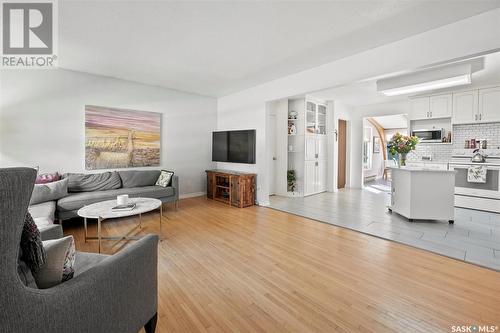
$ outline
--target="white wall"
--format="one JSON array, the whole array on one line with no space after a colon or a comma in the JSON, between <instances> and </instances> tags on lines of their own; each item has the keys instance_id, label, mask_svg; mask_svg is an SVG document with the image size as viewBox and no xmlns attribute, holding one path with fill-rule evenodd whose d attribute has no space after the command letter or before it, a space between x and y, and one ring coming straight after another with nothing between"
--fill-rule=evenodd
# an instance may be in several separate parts
<instances>
[{"instance_id":1,"label":"white wall","mask_svg":"<svg viewBox=\"0 0 500 333\"><path fill-rule=\"evenodd\" d=\"M205 169L215 167L211 160L211 133L217 126L216 99L120 80L65 70L13 70L1 72L0 145L0 167L13 166L40 166L41 171L78 172L85 172L84 167L84 108L85 104L158 112L162 113L161 167L174 170L180 178L180 193L185 195L206 191Z\"/></svg>"},{"instance_id":2,"label":"white wall","mask_svg":"<svg viewBox=\"0 0 500 333\"><path fill-rule=\"evenodd\" d=\"M350 83L372 77L405 71L493 50L500 49L500 40L497 35L500 28L500 8L386 45L368 50L333 62L291 75L218 99L218 126L219 130L242 128L257 128L257 164L253 166L229 164L220 164L218 166L236 170L258 172L257 198L259 202L266 203L268 199L266 161L266 102ZM351 170L360 170L350 173L350 187L362 187L361 141L356 141L351 144L351 156L358 156L351 161ZM350 121L351 133L356 133L362 126L362 116ZM389 110L379 110L379 114L394 114Z\"/></svg>"}]
</instances>

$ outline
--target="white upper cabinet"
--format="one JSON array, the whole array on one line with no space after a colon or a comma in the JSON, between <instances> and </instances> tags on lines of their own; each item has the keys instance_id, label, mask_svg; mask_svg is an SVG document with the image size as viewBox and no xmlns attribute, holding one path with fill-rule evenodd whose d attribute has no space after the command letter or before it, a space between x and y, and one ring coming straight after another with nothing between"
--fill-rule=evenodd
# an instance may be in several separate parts
<instances>
[{"instance_id":1,"label":"white upper cabinet","mask_svg":"<svg viewBox=\"0 0 500 333\"><path fill-rule=\"evenodd\" d=\"M429 105L429 118L448 118L452 116L452 94L444 94L442 95L430 96Z\"/></svg>"},{"instance_id":2,"label":"white upper cabinet","mask_svg":"<svg viewBox=\"0 0 500 333\"><path fill-rule=\"evenodd\" d=\"M489 88L456 93L453 94L453 123L457 124L480 123L500 121L500 87L492 87L494 88Z\"/></svg>"},{"instance_id":3,"label":"white upper cabinet","mask_svg":"<svg viewBox=\"0 0 500 333\"><path fill-rule=\"evenodd\" d=\"M493 87L495 88L484 89L480 89L478 95L479 99L478 108L478 117L480 122L487 122L500 121L500 87Z\"/></svg>"},{"instance_id":4,"label":"white upper cabinet","mask_svg":"<svg viewBox=\"0 0 500 333\"><path fill-rule=\"evenodd\" d=\"M430 101L429 97L422 97L420 98L415 98L410 100L411 110L411 118L409 119L413 120L428 119L430 114Z\"/></svg>"},{"instance_id":5,"label":"white upper cabinet","mask_svg":"<svg viewBox=\"0 0 500 333\"><path fill-rule=\"evenodd\" d=\"M453 123L458 124L469 123L474 122L478 120L478 90L472 90L453 94Z\"/></svg>"}]
</instances>

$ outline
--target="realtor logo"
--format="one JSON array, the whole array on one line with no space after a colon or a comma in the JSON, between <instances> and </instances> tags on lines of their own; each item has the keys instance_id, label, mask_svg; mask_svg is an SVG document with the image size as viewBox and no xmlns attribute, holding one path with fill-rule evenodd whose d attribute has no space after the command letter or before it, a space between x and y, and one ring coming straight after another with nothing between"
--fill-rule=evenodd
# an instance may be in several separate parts
<instances>
[{"instance_id":1,"label":"realtor logo","mask_svg":"<svg viewBox=\"0 0 500 333\"><path fill-rule=\"evenodd\" d=\"M57 58L54 53L55 45L56 27L54 23L56 17L55 12L56 2L48 1L33 2L9 1L2 1L2 48L3 52L2 61L2 67L21 68L41 68L54 67Z\"/></svg>"}]
</instances>

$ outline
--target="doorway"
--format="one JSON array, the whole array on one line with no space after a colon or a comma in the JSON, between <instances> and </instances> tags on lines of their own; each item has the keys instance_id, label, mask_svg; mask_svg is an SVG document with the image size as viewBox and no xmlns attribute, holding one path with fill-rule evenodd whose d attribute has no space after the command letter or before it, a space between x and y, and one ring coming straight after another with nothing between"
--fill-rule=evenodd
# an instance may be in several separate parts
<instances>
[{"instance_id":1,"label":"doorway","mask_svg":"<svg viewBox=\"0 0 500 333\"><path fill-rule=\"evenodd\" d=\"M338 162L337 189L341 189L345 188L346 184L346 163L347 139L346 135L347 129L347 124L346 120L339 119L338 122Z\"/></svg>"}]
</instances>

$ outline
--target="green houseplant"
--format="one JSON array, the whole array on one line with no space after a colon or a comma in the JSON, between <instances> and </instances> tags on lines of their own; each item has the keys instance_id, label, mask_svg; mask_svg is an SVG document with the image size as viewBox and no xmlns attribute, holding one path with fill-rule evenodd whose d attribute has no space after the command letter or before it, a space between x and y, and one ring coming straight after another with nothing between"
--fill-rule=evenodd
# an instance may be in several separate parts
<instances>
[{"instance_id":1,"label":"green houseplant","mask_svg":"<svg viewBox=\"0 0 500 333\"><path fill-rule=\"evenodd\" d=\"M416 145L420 142L416 136L406 136L399 133L396 133L387 144L387 148L392 155L399 155L399 166L406 166L406 157L409 152L416 149Z\"/></svg>"},{"instance_id":2,"label":"green houseplant","mask_svg":"<svg viewBox=\"0 0 500 333\"><path fill-rule=\"evenodd\" d=\"M288 170L287 173L287 179L288 191L293 192L295 191L296 183L296 171L294 170Z\"/></svg>"}]
</instances>

